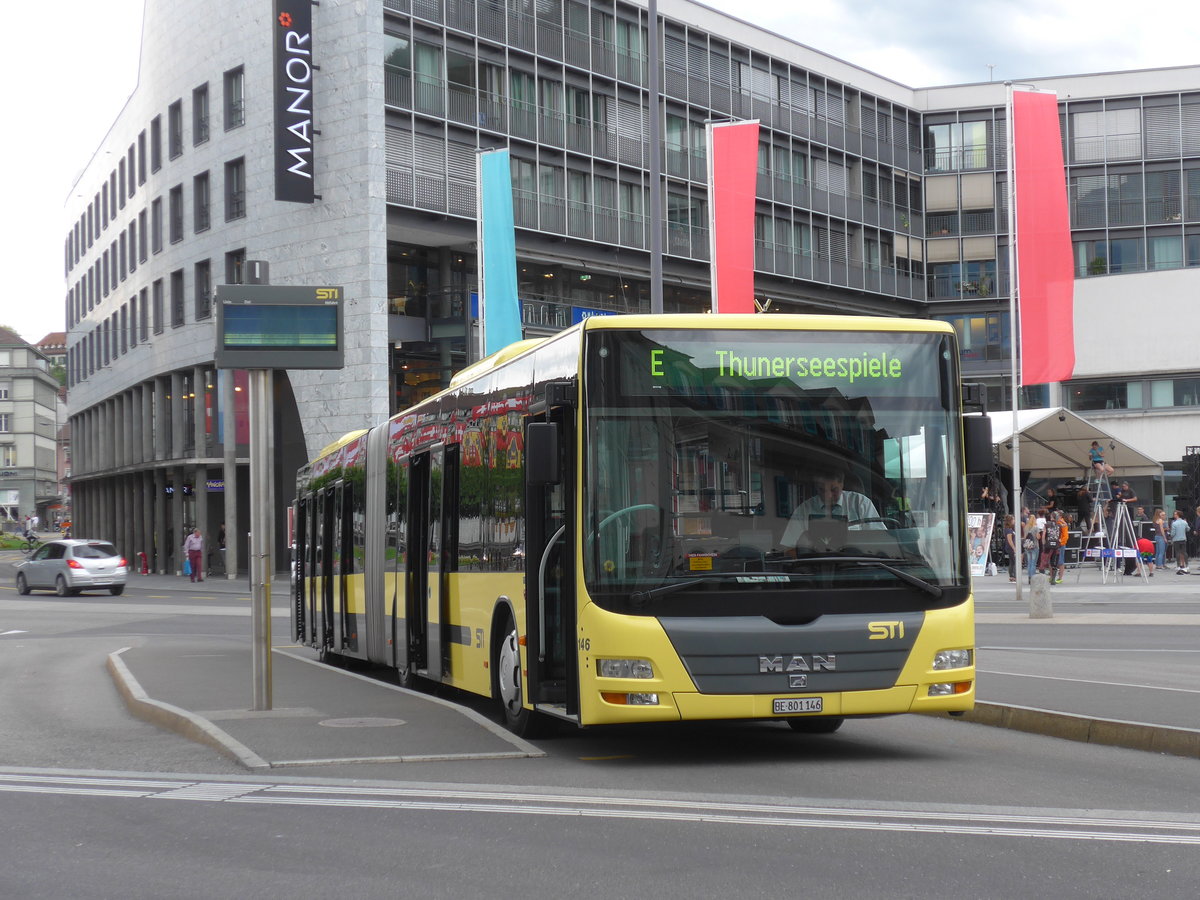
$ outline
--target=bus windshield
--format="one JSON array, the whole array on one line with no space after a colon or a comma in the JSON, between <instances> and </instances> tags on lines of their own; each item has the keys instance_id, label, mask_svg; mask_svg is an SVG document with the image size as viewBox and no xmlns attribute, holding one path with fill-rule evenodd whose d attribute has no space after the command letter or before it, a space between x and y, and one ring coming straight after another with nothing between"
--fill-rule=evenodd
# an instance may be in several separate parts
<instances>
[{"instance_id":1,"label":"bus windshield","mask_svg":"<svg viewBox=\"0 0 1200 900\"><path fill-rule=\"evenodd\" d=\"M588 334L586 373L586 436L583 541L585 583L593 600L609 609L652 615L766 615L789 620L814 618L828 611L921 610L961 603L967 596L968 572L964 534L956 349L950 335L932 333L722 329L625 331L598 329Z\"/></svg>"}]
</instances>

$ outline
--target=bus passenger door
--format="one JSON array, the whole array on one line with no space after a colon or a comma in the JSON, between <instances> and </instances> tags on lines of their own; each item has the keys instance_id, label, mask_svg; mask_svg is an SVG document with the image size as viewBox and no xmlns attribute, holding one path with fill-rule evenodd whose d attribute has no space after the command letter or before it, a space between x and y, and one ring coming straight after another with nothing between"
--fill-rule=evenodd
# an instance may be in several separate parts
<instances>
[{"instance_id":1,"label":"bus passenger door","mask_svg":"<svg viewBox=\"0 0 1200 900\"><path fill-rule=\"evenodd\" d=\"M412 672L424 672L428 666L428 609L431 542L430 513L430 454L426 452L410 458L408 471L407 526L407 560L405 576L405 641L406 659L400 666Z\"/></svg>"},{"instance_id":2,"label":"bus passenger door","mask_svg":"<svg viewBox=\"0 0 1200 900\"><path fill-rule=\"evenodd\" d=\"M320 517L319 528L320 610L320 634L318 638L318 648L324 653L334 648L334 547L336 542L334 536L334 526L336 521L333 488L325 488L319 496Z\"/></svg>"},{"instance_id":3,"label":"bus passenger door","mask_svg":"<svg viewBox=\"0 0 1200 900\"><path fill-rule=\"evenodd\" d=\"M426 609L422 623L425 647L425 674L430 680L441 681L443 674L448 632L444 595L445 579L444 527L443 515L446 486L445 471L445 445L437 444L429 452L428 520L425 526L427 545Z\"/></svg>"},{"instance_id":4,"label":"bus passenger door","mask_svg":"<svg viewBox=\"0 0 1200 900\"><path fill-rule=\"evenodd\" d=\"M327 535L327 551L331 560L328 596L330 601L330 620L328 628L332 635L331 647L336 651L346 646L346 621L344 583L344 543L342 539L343 499L343 486L339 483L328 490L326 499L329 528Z\"/></svg>"},{"instance_id":5,"label":"bus passenger door","mask_svg":"<svg viewBox=\"0 0 1200 900\"><path fill-rule=\"evenodd\" d=\"M307 496L302 495L294 501L293 509L294 545L293 558L290 563L292 580L292 640L302 643L307 631L307 622L305 597L308 571L306 562L308 553L308 527L307 522L309 503Z\"/></svg>"},{"instance_id":6,"label":"bus passenger door","mask_svg":"<svg viewBox=\"0 0 1200 900\"><path fill-rule=\"evenodd\" d=\"M526 459L526 549L527 639L529 670L528 687L533 704L572 718L578 716L578 675L574 663L576 618L574 538L574 412L568 405L549 408L541 418L530 418L524 447L533 454ZM546 451L543 437L533 434L541 427L543 436L550 425L555 446ZM557 458L545 466L540 457L548 452ZM552 468L557 481L544 481Z\"/></svg>"}]
</instances>

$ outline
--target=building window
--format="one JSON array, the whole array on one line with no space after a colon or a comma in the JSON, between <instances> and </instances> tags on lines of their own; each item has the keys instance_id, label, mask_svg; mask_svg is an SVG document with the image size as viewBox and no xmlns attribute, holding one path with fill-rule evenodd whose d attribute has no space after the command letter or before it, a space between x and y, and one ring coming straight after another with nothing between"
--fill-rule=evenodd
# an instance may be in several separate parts
<instances>
[{"instance_id":1,"label":"building window","mask_svg":"<svg viewBox=\"0 0 1200 900\"><path fill-rule=\"evenodd\" d=\"M11 433L12 416L8 413L0 413L0 433Z\"/></svg>"},{"instance_id":2,"label":"building window","mask_svg":"<svg viewBox=\"0 0 1200 900\"><path fill-rule=\"evenodd\" d=\"M181 155L183 150L182 100L177 100L168 107L168 150L170 159L174 159Z\"/></svg>"},{"instance_id":3,"label":"building window","mask_svg":"<svg viewBox=\"0 0 1200 900\"><path fill-rule=\"evenodd\" d=\"M171 323L173 328L184 326L184 274L182 269L171 272L170 279Z\"/></svg>"},{"instance_id":4,"label":"building window","mask_svg":"<svg viewBox=\"0 0 1200 900\"><path fill-rule=\"evenodd\" d=\"M144 185L147 177L146 145L146 133L144 130L138 135L137 148L138 185Z\"/></svg>"},{"instance_id":5,"label":"building window","mask_svg":"<svg viewBox=\"0 0 1200 900\"><path fill-rule=\"evenodd\" d=\"M208 85L206 83L194 89L193 94L193 145L198 145L205 142L209 139L209 102Z\"/></svg>"},{"instance_id":6,"label":"building window","mask_svg":"<svg viewBox=\"0 0 1200 900\"><path fill-rule=\"evenodd\" d=\"M960 122L927 126L925 134L926 169L930 172L942 172L986 168L988 164L988 122Z\"/></svg>"},{"instance_id":7,"label":"building window","mask_svg":"<svg viewBox=\"0 0 1200 900\"><path fill-rule=\"evenodd\" d=\"M151 210L151 227L152 231L151 240L151 248L153 253L158 253L162 251L163 247L163 223L162 202L160 197L152 201Z\"/></svg>"},{"instance_id":8,"label":"building window","mask_svg":"<svg viewBox=\"0 0 1200 900\"><path fill-rule=\"evenodd\" d=\"M244 248L229 252L225 256L225 284L240 284L244 283L244 274L246 259L246 252Z\"/></svg>"},{"instance_id":9,"label":"building window","mask_svg":"<svg viewBox=\"0 0 1200 900\"><path fill-rule=\"evenodd\" d=\"M1077 411L1102 410L1139 408L1143 405L1141 381L1116 381L1112 382L1082 383L1069 384L1065 391L1068 408Z\"/></svg>"},{"instance_id":10,"label":"building window","mask_svg":"<svg viewBox=\"0 0 1200 900\"><path fill-rule=\"evenodd\" d=\"M151 172L156 172L162 167L162 160L161 123L161 116L156 116L151 120L150 139L150 164Z\"/></svg>"},{"instance_id":11,"label":"building window","mask_svg":"<svg viewBox=\"0 0 1200 900\"><path fill-rule=\"evenodd\" d=\"M7 468L14 468L18 466L18 457L16 447L12 445L5 445L0 452L0 464Z\"/></svg>"},{"instance_id":12,"label":"building window","mask_svg":"<svg viewBox=\"0 0 1200 900\"><path fill-rule=\"evenodd\" d=\"M139 324L140 339L143 343L149 339L149 307L146 287L140 291L139 311L138 326Z\"/></svg>"},{"instance_id":13,"label":"building window","mask_svg":"<svg viewBox=\"0 0 1200 900\"><path fill-rule=\"evenodd\" d=\"M129 301L128 337L130 348L134 347L138 344L139 299L138 295L134 294Z\"/></svg>"},{"instance_id":14,"label":"building window","mask_svg":"<svg viewBox=\"0 0 1200 900\"><path fill-rule=\"evenodd\" d=\"M244 157L225 163L225 220L229 221L245 217L246 213L245 178L245 162Z\"/></svg>"},{"instance_id":15,"label":"building window","mask_svg":"<svg viewBox=\"0 0 1200 900\"><path fill-rule=\"evenodd\" d=\"M170 242L175 243L183 240L183 185L177 185L169 191L169 215L170 219L169 230Z\"/></svg>"},{"instance_id":16,"label":"building window","mask_svg":"<svg viewBox=\"0 0 1200 900\"><path fill-rule=\"evenodd\" d=\"M1079 163L1109 160L1138 158L1142 153L1141 111L1136 108L1072 113L1072 145L1074 161Z\"/></svg>"},{"instance_id":17,"label":"building window","mask_svg":"<svg viewBox=\"0 0 1200 900\"><path fill-rule=\"evenodd\" d=\"M1147 239L1148 261L1148 269L1156 270L1180 268L1184 265L1183 248L1183 242L1178 234L1151 236Z\"/></svg>"},{"instance_id":18,"label":"building window","mask_svg":"<svg viewBox=\"0 0 1200 900\"><path fill-rule=\"evenodd\" d=\"M210 205L210 189L209 172L204 172L194 177L194 231L198 233L207 230L211 226Z\"/></svg>"},{"instance_id":19,"label":"building window","mask_svg":"<svg viewBox=\"0 0 1200 900\"><path fill-rule=\"evenodd\" d=\"M194 271L194 314L197 321L208 318L211 310L211 261L206 259L195 264Z\"/></svg>"},{"instance_id":20,"label":"building window","mask_svg":"<svg viewBox=\"0 0 1200 900\"><path fill-rule=\"evenodd\" d=\"M164 319L164 306L163 281L159 279L153 282L152 289L153 315L153 329L155 334L161 334L164 330L165 326Z\"/></svg>"},{"instance_id":21,"label":"building window","mask_svg":"<svg viewBox=\"0 0 1200 900\"><path fill-rule=\"evenodd\" d=\"M245 121L244 78L244 71L241 66L224 73L224 123L225 131L244 125Z\"/></svg>"},{"instance_id":22,"label":"building window","mask_svg":"<svg viewBox=\"0 0 1200 900\"><path fill-rule=\"evenodd\" d=\"M128 228L128 264L130 273L136 272L138 262L138 220L135 218L130 221Z\"/></svg>"}]
</instances>

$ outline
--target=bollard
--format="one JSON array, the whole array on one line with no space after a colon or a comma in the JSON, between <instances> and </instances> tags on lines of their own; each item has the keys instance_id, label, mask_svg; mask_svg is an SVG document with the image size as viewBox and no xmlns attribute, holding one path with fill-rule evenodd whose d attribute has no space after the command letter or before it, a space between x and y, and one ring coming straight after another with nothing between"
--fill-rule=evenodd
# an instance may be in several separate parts
<instances>
[{"instance_id":1,"label":"bollard","mask_svg":"<svg viewBox=\"0 0 1200 900\"><path fill-rule=\"evenodd\" d=\"M1030 601L1030 618L1053 618L1052 603L1049 588L1049 580L1046 575L1039 573L1033 577L1032 582Z\"/></svg>"}]
</instances>

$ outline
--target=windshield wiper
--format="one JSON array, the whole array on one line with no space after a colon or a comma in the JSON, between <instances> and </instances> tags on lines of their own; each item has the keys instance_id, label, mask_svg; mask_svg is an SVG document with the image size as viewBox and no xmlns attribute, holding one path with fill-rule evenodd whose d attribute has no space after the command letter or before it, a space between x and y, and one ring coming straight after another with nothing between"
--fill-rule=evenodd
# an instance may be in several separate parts
<instances>
[{"instance_id":1,"label":"windshield wiper","mask_svg":"<svg viewBox=\"0 0 1200 900\"><path fill-rule=\"evenodd\" d=\"M702 577L695 577L685 581L672 582L644 591L635 591L630 594L630 601L636 605L643 605L655 598L697 586L707 582L726 580L732 580L755 584L791 582L792 577L789 573L773 572L729 572L715 573Z\"/></svg>"},{"instance_id":2,"label":"windshield wiper","mask_svg":"<svg viewBox=\"0 0 1200 900\"><path fill-rule=\"evenodd\" d=\"M799 557L788 562L800 565L809 564L834 563L853 563L861 565L878 567L888 572L904 582L919 589L933 597L940 599L943 595L943 589L939 586L904 571L876 557L852 556L812 556L808 557Z\"/></svg>"}]
</instances>

